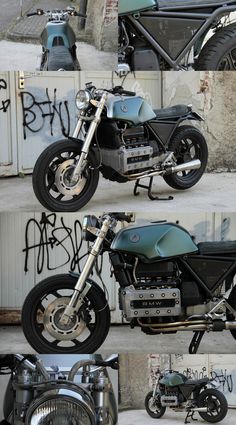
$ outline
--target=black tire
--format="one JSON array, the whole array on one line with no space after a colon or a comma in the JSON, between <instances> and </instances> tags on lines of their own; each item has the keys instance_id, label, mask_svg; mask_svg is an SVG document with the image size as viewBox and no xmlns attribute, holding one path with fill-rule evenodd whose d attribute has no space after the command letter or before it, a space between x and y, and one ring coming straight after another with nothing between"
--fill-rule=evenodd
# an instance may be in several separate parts
<instances>
[{"instance_id":1,"label":"black tire","mask_svg":"<svg viewBox=\"0 0 236 425\"><path fill-rule=\"evenodd\" d=\"M88 203L96 191L99 179L99 172L95 165L95 161L92 156L88 156L88 165L84 171L83 176L83 186L81 183L81 192L75 195L63 195L55 184L55 177L58 169L70 159L74 160L78 158L81 152L82 142L64 139L54 143L47 147L41 154L36 162L33 173L33 189L36 196L40 203L48 210L56 212L75 212L79 210ZM69 173L72 166L69 166ZM68 155L65 157L62 155Z\"/></svg>"},{"instance_id":2,"label":"black tire","mask_svg":"<svg viewBox=\"0 0 236 425\"><path fill-rule=\"evenodd\" d=\"M209 411L207 412L199 412L199 414L204 420L208 422L213 423L219 422L223 420L227 414L228 410L228 405L227 401L225 397L221 392L216 389L206 389L200 393L198 400L198 407L205 407L207 404L209 407Z\"/></svg>"},{"instance_id":3,"label":"black tire","mask_svg":"<svg viewBox=\"0 0 236 425\"><path fill-rule=\"evenodd\" d=\"M151 391L146 395L145 402L145 408L149 416L153 418L157 419L161 418L164 414L166 410L166 407L161 406L161 403L156 400L155 403L155 407L154 404L152 408L151 407L150 404L153 398L153 391ZM154 409L152 410L150 409ZM157 396L158 398L158 395Z\"/></svg>"},{"instance_id":4,"label":"black tire","mask_svg":"<svg viewBox=\"0 0 236 425\"><path fill-rule=\"evenodd\" d=\"M85 331L90 333L83 341L76 339L72 328L60 328L61 332L68 333L68 340L62 340L58 331L56 337L51 335L46 328L44 320L47 312L48 305L52 306L53 296L56 300L61 299L62 306L66 304L62 302L62 297L67 297L67 299L72 295L77 279L65 274L60 275L54 276L45 279L34 287L30 292L25 300L22 311L22 325L24 334L27 340L36 352L41 353L61 353L65 354L82 353L94 353L103 343L108 333L110 325L110 311L104 293L96 283L89 281L93 285L85 297L85 302L74 321L75 326L76 320L82 319L86 326ZM61 309L64 307L59 307L52 317L51 322L55 328L55 324L57 325L55 318L59 318ZM77 328L81 325L77 322ZM73 336L73 342L69 339ZM81 334L77 336L81 338Z\"/></svg>"},{"instance_id":5,"label":"black tire","mask_svg":"<svg viewBox=\"0 0 236 425\"><path fill-rule=\"evenodd\" d=\"M228 303L235 309L236 309L236 286L234 286L230 294L228 299ZM235 321L236 319L232 313L230 312L228 312L227 315L227 320L230 321ZM236 341L236 330L230 330L231 334Z\"/></svg>"},{"instance_id":6,"label":"black tire","mask_svg":"<svg viewBox=\"0 0 236 425\"><path fill-rule=\"evenodd\" d=\"M210 39L204 46L201 52L200 52L198 60L196 64L196 70L236 70L236 24L233 24L221 29L213 36Z\"/></svg>"},{"instance_id":7,"label":"black tire","mask_svg":"<svg viewBox=\"0 0 236 425\"><path fill-rule=\"evenodd\" d=\"M164 179L169 186L175 189L181 190L185 190L190 188L194 186L201 178L206 168L208 159L208 149L205 138L200 131L196 128L192 126L182 126L177 129L172 137L167 150L174 152L177 164L177 165L185 163L190 161L194 159L199 159L201 162L201 168L187 172L183 172L182 175L176 174L172 174L167 176L163 176Z\"/></svg>"}]
</instances>

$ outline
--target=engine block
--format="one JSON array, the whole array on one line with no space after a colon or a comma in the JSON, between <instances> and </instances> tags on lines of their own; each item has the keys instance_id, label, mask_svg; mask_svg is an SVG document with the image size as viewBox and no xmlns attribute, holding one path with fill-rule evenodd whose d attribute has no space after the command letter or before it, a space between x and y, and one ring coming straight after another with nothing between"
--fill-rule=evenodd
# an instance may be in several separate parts
<instances>
[{"instance_id":1,"label":"engine block","mask_svg":"<svg viewBox=\"0 0 236 425\"><path fill-rule=\"evenodd\" d=\"M171 407L169 406L175 406L175 407L179 405L178 397L176 395L172 395L166 396L168 395L165 395L161 396L161 405L164 406L169 407L167 406Z\"/></svg>"},{"instance_id":2,"label":"engine block","mask_svg":"<svg viewBox=\"0 0 236 425\"><path fill-rule=\"evenodd\" d=\"M123 146L118 149L114 150L108 149L101 149L102 157L102 162L103 164L112 168L121 174L124 174L130 171L142 169L153 166L153 159L152 157L153 153L153 149L151 146L147 146L127 148Z\"/></svg>"},{"instance_id":3,"label":"engine block","mask_svg":"<svg viewBox=\"0 0 236 425\"><path fill-rule=\"evenodd\" d=\"M166 316L177 316L181 314L181 297L180 290L177 288L170 289L168 288L160 289L162 288L146 289L136 289L132 286L120 289L120 306L123 311L124 317L129 321L135 318Z\"/></svg>"}]
</instances>

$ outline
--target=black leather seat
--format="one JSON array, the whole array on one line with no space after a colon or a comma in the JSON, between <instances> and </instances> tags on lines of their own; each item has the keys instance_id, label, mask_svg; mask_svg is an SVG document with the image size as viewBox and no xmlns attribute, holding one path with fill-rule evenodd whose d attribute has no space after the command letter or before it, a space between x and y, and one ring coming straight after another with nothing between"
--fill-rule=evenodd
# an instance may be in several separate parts
<instances>
[{"instance_id":1,"label":"black leather seat","mask_svg":"<svg viewBox=\"0 0 236 425\"><path fill-rule=\"evenodd\" d=\"M203 242L198 244L198 247L200 254L204 255L206 254L210 255L210 254L214 255L219 254L227 254L227 253L236 255L236 241L221 241L219 242Z\"/></svg>"},{"instance_id":2,"label":"black leather seat","mask_svg":"<svg viewBox=\"0 0 236 425\"><path fill-rule=\"evenodd\" d=\"M50 50L49 54L48 63L48 70L52 71L56 71L61 69L66 71L70 71L74 70L74 64L73 59L67 47L63 46L53 46Z\"/></svg>"},{"instance_id":3,"label":"black leather seat","mask_svg":"<svg viewBox=\"0 0 236 425\"><path fill-rule=\"evenodd\" d=\"M159 9L161 10L162 9L174 7L180 7L178 8L189 6L189 7L198 6L203 7L201 6L206 6L213 5L211 6L223 5L233 3L236 1L234 0L223 0L225 1L219 0L157 0L157 4Z\"/></svg>"},{"instance_id":4,"label":"black leather seat","mask_svg":"<svg viewBox=\"0 0 236 425\"><path fill-rule=\"evenodd\" d=\"M187 115L190 111L189 107L185 105L177 105L172 107L159 109L154 110L155 113L157 118L161 119L164 118L176 118L181 117Z\"/></svg>"},{"instance_id":5,"label":"black leather seat","mask_svg":"<svg viewBox=\"0 0 236 425\"><path fill-rule=\"evenodd\" d=\"M209 378L207 377L204 378L195 380L192 380L188 379L185 383L185 385L196 385L201 384L199 385L206 384L209 382Z\"/></svg>"}]
</instances>

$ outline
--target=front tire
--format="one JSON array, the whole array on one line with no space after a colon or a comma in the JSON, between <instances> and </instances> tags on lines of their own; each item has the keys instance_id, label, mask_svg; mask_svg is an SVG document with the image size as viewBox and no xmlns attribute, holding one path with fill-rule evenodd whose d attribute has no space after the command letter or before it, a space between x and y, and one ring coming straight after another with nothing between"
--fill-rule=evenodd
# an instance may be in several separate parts
<instances>
[{"instance_id":1,"label":"front tire","mask_svg":"<svg viewBox=\"0 0 236 425\"><path fill-rule=\"evenodd\" d=\"M174 152L175 157L177 165L185 163L198 158L201 162L201 166L199 169L168 175L163 177L167 184L171 187L178 190L185 190L190 188L194 186L201 178L206 168L208 159L208 150L207 145L205 139L200 131L196 128L192 126L180 126L175 132L168 146L168 150Z\"/></svg>"},{"instance_id":2,"label":"front tire","mask_svg":"<svg viewBox=\"0 0 236 425\"><path fill-rule=\"evenodd\" d=\"M153 418L157 419L161 418L164 414L166 410L166 407L161 406L161 402L158 399L158 395L156 396L157 398L154 402L153 397L153 391L150 391L147 395L145 399L145 408L149 416Z\"/></svg>"},{"instance_id":3,"label":"front tire","mask_svg":"<svg viewBox=\"0 0 236 425\"><path fill-rule=\"evenodd\" d=\"M209 411L205 412L199 412L199 415L206 421L211 423L215 423L219 422L223 420L227 414L228 410L228 404L226 399L224 395L219 391L215 389L206 389L200 393L198 400L198 407L207 407Z\"/></svg>"},{"instance_id":4,"label":"front tire","mask_svg":"<svg viewBox=\"0 0 236 425\"><path fill-rule=\"evenodd\" d=\"M102 345L108 333L110 325L110 312L108 304L104 294L98 285L90 281L92 285L84 300L84 303L77 314L68 325L61 325L59 321L60 316L73 293L77 278L64 274L53 276L45 279L33 288L28 295L25 300L22 311L22 324L24 335L31 346L39 353L54 353L63 354L84 353L88 354L93 353Z\"/></svg>"},{"instance_id":5,"label":"front tire","mask_svg":"<svg viewBox=\"0 0 236 425\"><path fill-rule=\"evenodd\" d=\"M226 27L221 29L213 36L210 39L204 46L199 56L196 66L196 70L220 70L218 71L236 70L236 24L231 24Z\"/></svg>"},{"instance_id":6,"label":"front tire","mask_svg":"<svg viewBox=\"0 0 236 425\"><path fill-rule=\"evenodd\" d=\"M40 203L48 210L56 212L75 212L79 210L88 203L96 191L99 179L99 172L96 168L95 161L91 155L88 158L88 163L77 185L71 185L70 180L71 173L73 173L74 165L80 156L82 142L71 140L61 140L52 144L45 149L39 157L35 165L33 173L33 189L36 196Z\"/></svg>"}]
</instances>

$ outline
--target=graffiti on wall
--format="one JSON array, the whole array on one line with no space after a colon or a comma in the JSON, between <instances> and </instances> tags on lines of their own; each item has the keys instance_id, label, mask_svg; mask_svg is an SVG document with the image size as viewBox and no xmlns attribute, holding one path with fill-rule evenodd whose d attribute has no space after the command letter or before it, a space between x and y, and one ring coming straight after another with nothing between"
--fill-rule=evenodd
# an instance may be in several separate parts
<instances>
[{"instance_id":1,"label":"graffiti on wall","mask_svg":"<svg viewBox=\"0 0 236 425\"><path fill-rule=\"evenodd\" d=\"M25 255L24 268L25 273L29 271L30 261L29 257L31 252L34 253L36 260L36 266L37 274L41 274L45 270L55 270L66 265L69 265L71 271L80 270L81 260L88 254L81 255L79 254L82 243L82 227L79 220L75 220L72 227L65 224L64 218L59 216L55 213L42 213L41 218L38 220L34 218L29 219L25 228L25 246L23 250ZM32 234L33 236L33 241L31 242Z\"/></svg>"},{"instance_id":2,"label":"graffiti on wall","mask_svg":"<svg viewBox=\"0 0 236 425\"><path fill-rule=\"evenodd\" d=\"M0 111L3 111L1 112L6 113L10 105L10 99L4 99L6 100L1 100L0 103ZM7 83L5 79L0 79L0 91L8 90L7 89Z\"/></svg>"},{"instance_id":3,"label":"graffiti on wall","mask_svg":"<svg viewBox=\"0 0 236 425\"><path fill-rule=\"evenodd\" d=\"M62 101L58 101L57 96L57 90L55 87L53 93L53 97L50 96L48 88L46 88L44 100L40 95L41 101L37 100L35 95L27 91L20 92L22 108L23 116L23 127L24 139L28 138L27 137L27 131L33 133L38 133L45 126L46 122L49 122L51 137L54 133L54 126L58 127L58 118L60 125L62 134L66 137L68 137L70 133L70 125L71 119L67 100Z\"/></svg>"}]
</instances>

